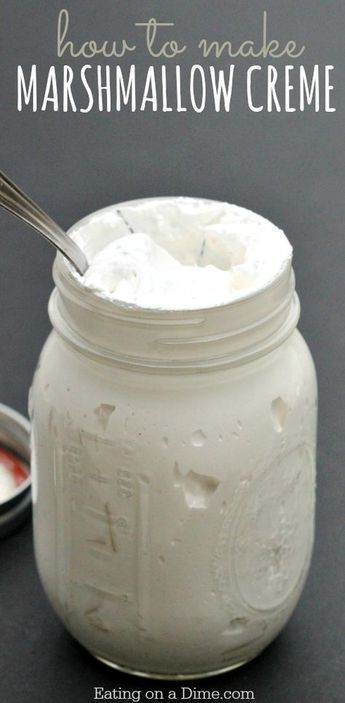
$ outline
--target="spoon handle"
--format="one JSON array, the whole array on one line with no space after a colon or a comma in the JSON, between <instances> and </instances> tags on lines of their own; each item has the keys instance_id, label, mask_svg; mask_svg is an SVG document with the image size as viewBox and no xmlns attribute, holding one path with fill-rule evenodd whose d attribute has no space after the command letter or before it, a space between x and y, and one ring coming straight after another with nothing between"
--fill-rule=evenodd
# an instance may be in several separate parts
<instances>
[{"instance_id":1,"label":"spoon handle","mask_svg":"<svg viewBox=\"0 0 345 703\"><path fill-rule=\"evenodd\" d=\"M65 256L82 276L88 268L88 262L84 253L76 243L37 205L13 182L0 170L0 206L4 208L28 224L41 234Z\"/></svg>"}]
</instances>

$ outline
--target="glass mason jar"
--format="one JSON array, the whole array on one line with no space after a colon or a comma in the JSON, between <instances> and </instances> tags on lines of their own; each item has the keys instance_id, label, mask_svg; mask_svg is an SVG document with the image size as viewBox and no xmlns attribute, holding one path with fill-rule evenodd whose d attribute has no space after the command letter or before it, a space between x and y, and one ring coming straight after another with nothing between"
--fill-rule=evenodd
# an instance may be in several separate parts
<instances>
[{"instance_id":1,"label":"glass mason jar","mask_svg":"<svg viewBox=\"0 0 345 703\"><path fill-rule=\"evenodd\" d=\"M228 670L249 661L273 640L290 616L300 596L310 561L313 540L317 395L314 366L306 344L296 328L300 310L290 263L275 281L254 294L220 307L180 312L142 309L102 299L79 284L63 257L58 254L54 268L55 287L48 308L54 329L43 349L31 392L35 551L40 576L50 602L70 633L99 660L123 670L159 678L193 678Z\"/></svg>"}]
</instances>

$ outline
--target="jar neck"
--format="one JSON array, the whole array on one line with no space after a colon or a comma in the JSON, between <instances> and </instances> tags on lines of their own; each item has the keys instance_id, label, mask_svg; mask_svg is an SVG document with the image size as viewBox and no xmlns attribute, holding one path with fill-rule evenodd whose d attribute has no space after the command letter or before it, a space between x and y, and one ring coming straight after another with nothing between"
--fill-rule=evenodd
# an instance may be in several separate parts
<instances>
[{"instance_id":1,"label":"jar neck","mask_svg":"<svg viewBox=\"0 0 345 703\"><path fill-rule=\"evenodd\" d=\"M250 296L222 306L199 310L179 311L167 311L136 308L102 299L80 285L71 273L62 256L58 254L53 270L56 287L52 293L49 305L49 313L52 324L65 341L83 353L126 365L156 369L199 369L242 364L269 353L283 343L296 327L300 309L295 287L295 277L290 264L270 285Z\"/></svg>"}]
</instances>

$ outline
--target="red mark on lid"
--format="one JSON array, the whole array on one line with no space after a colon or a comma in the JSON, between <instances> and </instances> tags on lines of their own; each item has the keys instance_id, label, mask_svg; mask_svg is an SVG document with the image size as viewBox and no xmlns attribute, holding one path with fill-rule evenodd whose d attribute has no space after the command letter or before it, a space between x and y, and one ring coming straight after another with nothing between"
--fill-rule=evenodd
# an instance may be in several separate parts
<instances>
[{"instance_id":1,"label":"red mark on lid","mask_svg":"<svg viewBox=\"0 0 345 703\"><path fill-rule=\"evenodd\" d=\"M0 467L1 473L5 473L11 478L14 485L14 489L21 485L28 477L29 473L28 469L22 461L14 454L8 450L0 446Z\"/></svg>"}]
</instances>

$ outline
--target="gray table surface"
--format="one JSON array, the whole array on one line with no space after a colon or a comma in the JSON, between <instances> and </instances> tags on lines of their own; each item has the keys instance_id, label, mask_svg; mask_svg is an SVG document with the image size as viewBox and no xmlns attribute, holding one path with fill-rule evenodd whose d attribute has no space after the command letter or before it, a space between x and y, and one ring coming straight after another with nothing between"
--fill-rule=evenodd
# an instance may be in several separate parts
<instances>
[{"instance_id":1,"label":"gray table surface","mask_svg":"<svg viewBox=\"0 0 345 703\"><path fill-rule=\"evenodd\" d=\"M343 41L345 10L343 0L303 2L276 0L261 2L213 0L172 3L163 0L159 3L98 0L79 0L63 3L70 10L75 38L125 36L133 22L155 16L176 21L177 35L190 44L201 36L248 38L258 32L262 11L267 8L275 35L307 44L305 65L332 64L336 67L335 114L254 114L246 111L239 98L231 114L163 114L135 113L105 114L17 113L15 95L15 75L18 62L27 68L36 61L43 73L55 61L55 20L62 3L24 0L1 4L1 167L21 183L64 227L95 209L120 200L163 194L197 195L232 201L262 213L284 228L294 246L297 284L302 304L300 328L312 350L318 372L320 396L316 541L311 571L299 605L284 632L256 661L233 673L191 685L208 690L254 690L256 700L272 703L339 702L344 698L344 594L343 569L344 438L345 395L344 390L345 311L344 306L344 96L343 79L345 55ZM93 686L133 690L180 689L179 685L146 682L116 673L95 662L69 637L55 617L43 593L34 564L31 525L0 543L0 703L57 702L85 703L93 699ZM49 329L46 307L50 290L53 253L46 243L5 213L0 213L0 400L26 413L27 395L38 354ZM180 59L183 67L197 59L192 50L188 59Z\"/></svg>"}]
</instances>

